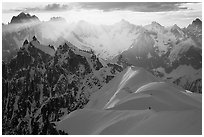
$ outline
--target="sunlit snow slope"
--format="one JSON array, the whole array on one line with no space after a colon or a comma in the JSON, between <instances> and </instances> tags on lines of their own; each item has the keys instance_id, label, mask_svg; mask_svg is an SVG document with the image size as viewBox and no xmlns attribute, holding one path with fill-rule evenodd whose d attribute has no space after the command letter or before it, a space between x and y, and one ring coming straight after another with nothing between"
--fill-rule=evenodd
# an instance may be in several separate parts
<instances>
[{"instance_id":1,"label":"sunlit snow slope","mask_svg":"<svg viewBox=\"0 0 204 137\"><path fill-rule=\"evenodd\" d=\"M182 89L168 83L163 82L146 71L140 68L133 67L129 67L117 76L100 90L91 96L89 103L85 107L84 109L75 111L63 118L60 122L56 123L56 128L70 134L202 134L202 99L200 94L191 93L187 93Z\"/></svg>"}]
</instances>

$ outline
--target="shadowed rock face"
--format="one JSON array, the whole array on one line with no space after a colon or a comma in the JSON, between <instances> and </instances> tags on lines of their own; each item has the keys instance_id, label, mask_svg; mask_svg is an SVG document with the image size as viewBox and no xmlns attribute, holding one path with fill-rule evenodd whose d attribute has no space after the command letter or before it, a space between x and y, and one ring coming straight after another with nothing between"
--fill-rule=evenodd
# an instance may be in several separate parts
<instances>
[{"instance_id":1,"label":"shadowed rock face","mask_svg":"<svg viewBox=\"0 0 204 137\"><path fill-rule=\"evenodd\" d=\"M192 25L197 26L201 28L202 26L202 21L201 20L197 18L197 19L192 22Z\"/></svg>"},{"instance_id":2,"label":"shadowed rock face","mask_svg":"<svg viewBox=\"0 0 204 137\"><path fill-rule=\"evenodd\" d=\"M22 48L17 52L17 56L7 63L3 62L2 67L3 76L2 77L2 102L3 106L2 110L3 120L2 129L3 134L66 134L63 132L55 130L55 126L52 122L59 121L61 117L77 109L81 109L88 102L90 94L100 89L104 84L112 79L119 71L110 65L110 75L105 75L103 79L94 74L102 69L105 69L96 55L92 52L79 50L70 43L68 42L61 46L57 49L54 56L47 54L36 47L33 41L37 41L39 42L35 36L30 43L26 39Z\"/></svg>"},{"instance_id":3,"label":"shadowed rock face","mask_svg":"<svg viewBox=\"0 0 204 137\"><path fill-rule=\"evenodd\" d=\"M81 109L89 100L90 95L100 89L103 85L111 80L120 72L127 67L133 65L142 67L160 77L165 75L161 72L155 74L154 69L161 67L168 74L175 70L181 65L186 65L191 66L198 71L202 66L202 55L201 48L194 46L190 46L188 50L180 53L172 62L169 57L173 47L174 46L166 44L170 47L167 52L159 56L157 52L157 47L154 47L154 41L150 35L158 36L156 33L165 32L165 28L158 24L154 23L155 28L149 32L147 31L138 37L140 41L133 44L131 48L123 52L118 57L117 63L109 63L104 67L95 53L88 51L84 51L74 48L71 43L66 43L58 47L53 57L37 48L25 39L29 36L35 41L41 36L36 34L37 38L32 36L36 33L32 28L25 28L17 32L8 33L3 35L2 39L3 61L6 57L6 62L2 63L2 112L3 117L2 120L3 134L64 134L64 132L56 131L52 122L58 121L65 115L77 109ZM202 22L197 18L194 22L185 29L181 29L176 26L173 32L179 38L185 37L178 31L183 31L187 38L192 38L195 43L199 46L200 42L202 43ZM195 79L197 80L188 82L181 86L191 91L197 92L201 92L202 86L202 79ZM29 14L22 13L17 16L13 17L10 24L21 23L25 21L38 20L38 18ZM121 23L123 27L129 27L130 23L122 21ZM172 82L180 86L181 77ZM17 45L16 39L20 41L23 45L22 47ZM58 17L51 21L62 21ZM160 28L160 32L154 32L154 29L157 29ZM78 40L82 42L81 38L79 36ZM51 44L50 48L55 49ZM100 70L106 70L102 73ZM7 55L12 55L11 57Z\"/></svg>"},{"instance_id":4,"label":"shadowed rock face","mask_svg":"<svg viewBox=\"0 0 204 137\"><path fill-rule=\"evenodd\" d=\"M162 31L158 32L155 28L160 28L158 24L153 23L147 26L147 29L151 30L151 33L145 33L137 38L137 42L128 49L124 51L119 55L114 58L114 60L117 60L117 63L125 68L132 65L142 67L150 71L155 75L166 79L165 75L170 74L181 66L188 66L192 67L195 71L199 71L202 67L202 50L201 46L202 38L202 23L199 19L195 19L186 29L180 29L176 24L169 30L178 39L182 39L174 44L166 44L167 48L167 52L160 55L158 54L159 48L154 46L154 40L150 36L158 36L158 33L165 35ZM201 93L201 76L195 80L188 78L185 84L181 82L182 77L181 77L170 82L172 82L188 90ZM159 72L155 73L154 70L158 68L162 68L165 72ZM175 55L173 61L172 59L172 55ZM186 74L187 77L190 74ZM152 24L152 29L151 27ZM163 29L158 29L161 30Z\"/></svg>"},{"instance_id":5,"label":"shadowed rock face","mask_svg":"<svg viewBox=\"0 0 204 137\"><path fill-rule=\"evenodd\" d=\"M192 24L190 24L185 30L184 28L185 33L189 36L187 37L191 37L196 43L198 45L201 47L202 47L202 22L201 20L197 18L197 19L192 22Z\"/></svg>"},{"instance_id":6,"label":"shadowed rock face","mask_svg":"<svg viewBox=\"0 0 204 137\"><path fill-rule=\"evenodd\" d=\"M154 72L154 70L160 67L164 69L165 73L169 74L171 73L182 65L186 65L191 67L196 70L201 69L202 63L202 54L201 50L202 46L202 22L198 19L194 20L187 28L182 29L175 25L168 31L175 36L176 40L175 44L171 42L171 40L163 44L164 47L167 47L167 51L162 53L158 47L155 47L155 43L159 41L163 41L163 39L159 39L159 33L163 35L167 35L166 28L155 22L147 26L146 31L144 26L142 31L138 31L139 35L135 41L132 44L129 49L122 52L122 53L115 57L117 61L116 65L125 68L128 66L133 65L143 67L151 72L156 75L164 78L165 74L162 72ZM42 36L39 35L41 34L37 32L32 28L27 28L23 29L18 32L8 33L3 34L2 39L2 56L4 61L7 62L13 57L17 54L19 46L16 40L19 40L21 44L25 41L25 36L28 40L27 36L31 38L35 33L38 39L42 40ZM201 77L196 80L186 79L188 80L187 84L180 84L183 78L177 78L171 81L170 81L187 89L196 92L201 92L201 87L196 85L201 85ZM132 27L135 25L130 24L126 21L121 21L118 25L122 27L121 29ZM100 63L96 60L94 56L92 58L95 62L93 67L98 70L102 67ZM80 58L82 59L81 64L86 63L83 58L79 57L82 55L77 55L70 59L75 65L75 59ZM76 37L78 41L84 43L83 38L73 32L74 36ZM183 42L183 50L187 46L186 50L180 52L180 49L175 49L175 47L181 46ZM171 59L172 52L179 51L174 60ZM108 76L106 80L108 82L113 76ZM76 69L72 68L70 69L73 71ZM80 61L76 62L80 64ZM198 88L200 90L194 90ZM114 63L111 64L114 65ZM114 72L114 70L111 71Z\"/></svg>"},{"instance_id":7,"label":"shadowed rock face","mask_svg":"<svg viewBox=\"0 0 204 137\"><path fill-rule=\"evenodd\" d=\"M182 65L185 65L190 66L196 70L198 70L202 68L202 58L201 49L192 46L185 52L184 52L178 56L175 60L171 62L169 59L169 54L168 52L165 54L161 56L158 56L154 51L151 58L148 58L147 56L136 58L135 55L137 54L130 54L131 50L130 52L126 51L121 54L121 55L116 58L118 58L118 62L116 63L124 67L125 68L132 65L145 68L146 69L153 73L153 74L162 78L164 76L163 72L158 75L156 73L155 74L153 70L157 68L163 68L166 74L169 74L175 70ZM201 79L198 78L197 80L193 81L190 78L189 80L186 84L182 85L180 84L179 80L176 80L172 83L174 83L181 86L186 89L191 91L196 92L202 93L201 84Z\"/></svg>"}]
</instances>

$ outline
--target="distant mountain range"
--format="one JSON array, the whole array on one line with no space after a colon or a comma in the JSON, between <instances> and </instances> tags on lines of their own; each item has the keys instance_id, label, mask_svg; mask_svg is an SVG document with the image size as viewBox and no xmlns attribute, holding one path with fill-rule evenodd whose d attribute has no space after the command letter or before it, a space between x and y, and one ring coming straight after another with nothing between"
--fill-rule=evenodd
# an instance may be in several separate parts
<instances>
[{"instance_id":1,"label":"distant mountain range","mask_svg":"<svg viewBox=\"0 0 204 137\"><path fill-rule=\"evenodd\" d=\"M156 22L152 22L151 24L144 26L139 26L132 24L125 20L119 22L110 26L106 25L94 25L84 21L81 21L75 24L67 23L62 17L55 17L46 22L42 22L34 15L26 14L22 12L17 16L13 17L10 24L6 25L3 25L2 48L3 46L3 60L8 61L15 55L26 39L31 40L34 35L39 39L43 45L51 45L56 48L68 41L77 47L84 50L88 50L92 49L99 58L107 63L117 64L124 68L131 65L143 67L151 72L155 75L161 77L165 80L179 85L188 90L201 93L201 87L202 49L202 22L199 18L195 20L185 28L179 28L176 24L170 27L165 27ZM21 25L23 21L25 25Z\"/></svg>"},{"instance_id":2,"label":"distant mountain range","mask_svg":"<svg viewBox=\"0 0 204 137\"><path fill-rule=\"evenodd\" d=\"M42 22L34 15L27 14L22 12L18 16L14 16L9 24L2 26L2 134L76 134L75 129L69 129L65 130L63 124L67 124L66 120L73 120L70 117L63 119L69 114L76 110L84 108L92 109L101 108L100 113L95 115L96 111L94 110L90 112L86 110L82 111L82 115L90 114L97 118L101 114L107 113L107 109L113 108L113 114L129 114L126 107L120 113L115 112L115 108L119 110L132 101L137 101L137 98L134 93L140 88L143 95L150 97L145 93L148 89L147 85L157 81L155 90L170 88L162 94L157 94L152 98L147 98L154 104L159 102L164 97L170 94L170 98L176 102L166 100L161 103L162 107L155 106L154 110L183 109L198 109L198 115L192 115L200 118L200 95L191 92L202 93L202 22L198 19L194 20L190 25L185 28L181 28L176 25L169 27L165 27L156 22L150 24L145 26L138 26L130 23L124 20L112 25L94 25L84 21L76 23L69 23L61 17L53 17L50 21ZM114 133L107 131L111 124L99 132L103 123L97 127L97 134ZM199 133L200 123L197 124L198 129L192 129L193 133ZM148 105L136 106L143 109L149 108ZM120 120L115 120L109 117L106 122L112 120L120 123ZM91 127L86 133L93 133ZM189 115L185 115L184 120L189 119ZM153 112L144 114L149 116ZM76 119L82 116L77 114ZM175 113L170 117L174 119ZM178 133L186 132L185 129ZM135 133L126 129L129 133ZM149 87L152 90L155 86ZM136 97L131 99L131 95ZM84 130L79 130L81 134ZM180 106L174 107L179 104Z\"/></svg>"}]
</instances>

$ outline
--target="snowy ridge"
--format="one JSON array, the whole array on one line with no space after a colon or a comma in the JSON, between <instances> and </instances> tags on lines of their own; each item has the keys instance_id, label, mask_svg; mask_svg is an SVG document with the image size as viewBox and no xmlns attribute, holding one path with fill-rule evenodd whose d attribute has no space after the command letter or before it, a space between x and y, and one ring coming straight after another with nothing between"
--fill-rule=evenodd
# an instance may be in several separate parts
<instances>
[{"instance_id":1,"label":"snowy ridge","mask_svg":"<svg viewBox=\"0 0 204 137\"><path fill-rule=\"evenodd\" d=\"M39 49L45 53L51 55L49 56L54 56L55 52L55 50L47 46L43 45L42 45L37 41L31 41L31 44L35 47Z\"/></svg>"},{"instance_id":2,"label":"snowy ridge","mask_svg":"<svg viewBox=\"0 0 204 137\"><path fill-rule=\"evenodd\" d=\"M202 21L198 19L194 21L186 28L180 28L176 25L167 28L156 22L146 26L138 26L123 20L112 25L94 25L84 21L76 23L68 23L60 18L54 18L49 21L43 22L31 19L36 16L27 15L22 13L17 20L14 17L14 22L7 25L3 25L2 32L2 53L3 57L2 68L2 130L3 134L202 134L202 95L197 93L202 93Z\"/></svg>"},{"instance_id":3,"label":"snowy ridge","mask_svg":"<svg viewBox=\"0 0 204 137\"><path fill-rule=\"evenodd\" d=\"M150 73L147 73L145 74L146 71L140 68L137 70L132 70L131 67L129 67L114 78L114 80L111 80L110 83L109 83L102 87L103 88L91 96L89 103L85 106L85 108L89 108L100 109L105 108L105 105L107 109L108 108L111 106L106 105L109 103L110 104L116 100L120 99L133 92L141 86L149 82L154 81L159 81L156 77L152 77L148 75ZM136 78L139 77L140 77L140 79ZM112 101L110 101L111 99L112 97Z\"/></svg>"},{"instance_id":4,"label":"snowy ridge","mask_svg":"<svg viewBox=\"0 0 204 137\"><path fill-rule=\"evenodd\" d=\"M134 67L130 67L122 72L106 85L93 95L91 97L89 102L83 110L78 110L73 112L69 115L64 117L60 122L56 123L56 128L70 134L201 134L202 128L202 124L201 120L202 116L202 112L201 95L193 93L188 93L184 90L178 87L161 81L143 69Z\"/></svg>"},{"instance_id":5,"label":"snowy ridge","mask_svg":"<svg viewBox=\"0 0 204 137\"><path fill-rule=\"evenodd\" d=\"M201 87L202 87L201 83L200 70L202 67L202 48L199 41L203 39L196 35L200 35L200 29L195 29L200 27L196 25L189 25L192 27L186 29L182 29L175 25L171 27L164 27L154 21L153 23L143 27L147 30L140 32L138 36L134 41L132 45L126 50L125 50L117 56L114 57L111 61L120 65L124 68L133 65L138 67L142 67L151 72L156 76L160 77L164 80L175 84L193 92L202 93ZM195 30L198 34L196 33L191 35L191 29ZM191 77L196 73L196 74L192 79ZM180 71L181 67L184 70ZM184 66L189 66L187 67L183 67ZM174 72L178 72L177 74Z\"/></svg>"}]
</instances>

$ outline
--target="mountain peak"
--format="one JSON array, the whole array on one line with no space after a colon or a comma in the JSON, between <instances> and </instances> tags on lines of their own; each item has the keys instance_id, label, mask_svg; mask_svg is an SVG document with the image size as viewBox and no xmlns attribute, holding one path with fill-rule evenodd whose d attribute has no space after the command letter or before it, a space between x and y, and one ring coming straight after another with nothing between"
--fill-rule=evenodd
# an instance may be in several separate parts
<instances>
[{"instance_id":1,"label":"mountain peak","mask_svg":"<svg viewBox=\"0 0 204 137\"><path fill-rule=\"evenodd\" d=\"M26 14L25 12L21 12L19 15L15 16L13 16L10 23L21 23L33 20L35 20L39 21L38 17L34 15L32 16L28 13Z\"/></svg>"},{"instance_id":2,"label":"mountain peak","mask_svg":"<svg viewBox=\"0 0 204 137\"><path fill-rule=\"evenodd\" d=\"M161 26L158 22L154 21L150 24L156 26L160 26L161 28Z\"/></svg>"},{"instance_id":3,"label":"mountain peak","mask_svg":"<svg viewBox=\"0 0 204 137\"><path fill-rule=\"evenodd\" d=\"M116 26L121 27L121 26L126 27L132 25L131 23L124 19L119 20L121 21L115 23Z\"/></svg>"},{"instance_id":4,"label":"mountain peak","mask_svg":"<svg viewBox=\"0 0 204 137\"><path fill-rule=\"evenodd\" d=\"M28 13L22 12L17 16L32 16Z\"/></svg>"},{"instance_id":5,"label":"mountain peak","mask_svg":"<svg viewBox=\"0 0 204 137\"><path fill-rule=\"evenodd\" d=\"M150 31L153 31L159 33L157 32L162 32L163 34L165 27L161 25L155 21L154 21L150 24L145 26L145 30L146 29Z\"/></svg>"},{"instance_id":6,"label":"mountain peak","mask_svg":"<svg viewBox=\"0 0 204 137\"><path fill-rule=\"evenodd\" d=\"M26 39L23 44L23 45L27 45L29 43L27 39Z\"/></svg>"},{"instance_id":7,"label":"mountain peak","mask_svg":"<svg viewBox=\"0 0 204 137\"><path fill-rule=\"evenodd\" d=\"M126 24L130 24L127 20L123 19L121 19L119 23L119 24L126 25Z\"/></svg>"},{"instance_id":8,"label":"mountain peak","mask_svg":"<svg viewBox=\"0 0 204 137\"><path fill-rule=\"evenodd\" d=\"M177 24L175 24L172 26L177 28L178 27Z\"/></svg>"},{"instance_id":9,"label":"mountain peak","mask_svg":"<svg viewBox=\"0 0 204 137\"><path fill-rule=\"evenodd\" d=\"M33 41L37 41L37 40L36 36L33 36Z\"/></svg>"},{"instance_id":10,"label":"mountain peak","mask_svg":"<svg viewBox=\"0 0 204 137\"><path fill-rule=\"evenodd\" d=\"M50 21L59 21L66 22L66 19L62 17L52 17L51 16Z\"/></svg>"},{"instance_id":11,"label":"mountain peak","mask_svg":"<svg viewBox=\"0 0 204 137\"><path fill-rule=\"evenodd\" d=\"M173 29L180 29L180 27L176 24L175 24L170 28Z\"/></svg>"},{"instance_id":12,"label":"mountain peak","mask_svg":"<svg viewBox=\"0 0 204 137\"><path fill-rule=\"evenodd\" d=\"M197 26L197 25L201 26L202 25L202 21L198 18L196 18L192 23L192 24Z\"/></svg>"},{"instance_id":13,"label":"mountain peak","mask_svg":"<svg viewBox=\"0 0 204 137\"><path fill-rule=\"evenodd\" d=\"M129 23L127 20L123 19L122 18L120 22L125 23Z\"/></svg>"},{"instance_id":14,"label":"mountain peak","mask_svg":"<svg viewBox=\"0 0 204 137\"><path fill-rule=\"evenodd\" d=\"M25 12L21 12L18 16L26 16L26 13ZM28 15L29 15L29 14L28 13Z\"/></svg>"},{"instance_id":15,"label":"mountain peak","mask_svg":"<svg viewBox=\"0 0 204 137\"><path fill-rule=\"evenodd\" d=\"M199 32L200 31L202 31L202 21L198 18L196 18L196 19L192 21L192 23L188 25L187 29L192 31L195 30Z\"/></svg>"}]
</instances>

